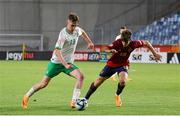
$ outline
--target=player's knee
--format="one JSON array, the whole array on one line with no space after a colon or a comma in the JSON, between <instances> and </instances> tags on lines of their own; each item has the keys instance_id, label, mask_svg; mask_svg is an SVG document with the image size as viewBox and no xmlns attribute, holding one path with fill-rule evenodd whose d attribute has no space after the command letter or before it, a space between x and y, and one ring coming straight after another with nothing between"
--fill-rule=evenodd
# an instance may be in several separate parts
<instances>
[{"instance_id":1,"label":"player's knee","mask_svg":"<svg viewBox=\"0 0 180 116\"><path fill-rule=\"evenodd\" d=\"M128 74L125 72L119 73L121 74L120 77L121 75L120 82L119 80L120 85L125 86L127 77L128 77Z\"/></svg>"},{"instance_id":2,"label":"player's knee","mask_svg":"<svg viewBox=\"0 0 180 116\"><path fill-rule=\"evenodd\" d=\"M84 75L83 74L79 74L77 77L77 78L79 81L83 81L84 79Z\"/></svg>"},{"instance_id":3,"label":"player's knee","mask_svg":"<svg viewBox=\"0 0 180 116\"><path fill-rule=\"evenodd\" d=\"M95 82L94 83L95 86L98 87L107 79L104 78L97 78Z\"/></svg>"},{"instance_id":4,"label":"player's knee","mask_svg":"<svg viewBox=\"0 0 180 116\"><path fill-rule=\"evenodd\" d=\"M126 85L126 81L125 80L121 80L120 83L121 86L125 86Z\"/></svg>"},{"instance_id":5,"label":"player's knee","mask_svg":"<svg viewBox=\"0 0 180 116\"><path fill-rule=\"evenodd\" d=\"M83 81L84 80L84 76L83 73L80 77L80 80Z\"/></svg>"}]
</instances>

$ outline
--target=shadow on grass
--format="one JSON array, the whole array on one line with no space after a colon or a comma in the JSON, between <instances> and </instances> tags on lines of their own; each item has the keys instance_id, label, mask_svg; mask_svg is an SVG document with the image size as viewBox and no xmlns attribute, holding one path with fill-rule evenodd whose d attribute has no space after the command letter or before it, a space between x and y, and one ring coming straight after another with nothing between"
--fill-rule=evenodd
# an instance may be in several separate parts
<instances>
[{"instance_id":1,"label":"shadow on grass","mask_svg":"<svg viewBox=\"0 0 180 116\"><path fill-rule=\"evenodd\" d=\"M0 110L0 115L15 114L29 114L33 115L40 114L61 114L61 111L64 115L65 112L69 112L76 111L75 109L71 109L71 108L67 106L53 105L47 106L44 105L40 106L29 106L28 109L22 109L21 106L8 106L2 107L1 105Z\"/></svg>"},{"instance_id":2,"label":"shadow on grass","mask_svg":"<svg viewBox=\"0 0 180 116\"><path fill-rule=\"evenodd\" d=\"M127 113L126 108L128 107L116 108L114 105L110 104L89 104L89 107L85 109L87 110L82 111L78 111L75 109L70 108L68 105L58 105L50 104L49 106L47 105L32 105L27 108L29 109L23 109L19 106L12 106L0 107L0 114L3 115L9 115L13 114L20 115L112 115L129 114L133 114L131 113Z\"/></svg>"}]
</instances>

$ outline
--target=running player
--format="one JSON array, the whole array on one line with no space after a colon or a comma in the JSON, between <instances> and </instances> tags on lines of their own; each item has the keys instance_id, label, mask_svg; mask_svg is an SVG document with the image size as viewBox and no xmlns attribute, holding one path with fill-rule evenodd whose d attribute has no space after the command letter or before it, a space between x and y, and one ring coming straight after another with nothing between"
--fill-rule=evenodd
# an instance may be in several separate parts
<instances>
[{"instance_id":1,"label":"running player","mask_svg":"<svg viewBox=\"0 0 180 116\"><path fill-rule=\"evenodd\" d=\"M115 40L117 40L121 38L121 35L124 30L128 28L126 26L122 26L120 29L119 34L120 35L116 36ZM110 78L111 80L116 81L117 81L116 78L117 75L118 77L118 73L117 72L113 74ZM126 79L131 80L129 77Z\"/></svg>"},{"instance_id":2,"label":"running player","mask_svg":"<svg viewBox=\"0 0 180 116\"><path fill-rule=\"evenodd\" d=\"M126 29L122 33L122 38L115 41L110 45L109 44L108 49L116 51L109 60L108 60L106 65L99 75L100 77L95 80L90 86L88 91L85 97L88 101L90 97L103 82L117 72L120 78L119 77L119 81L116 93L115 92L115 96L116 106L119 107L123 104L122 103L120 96L126 84L126 80L128 76L128 70L127 68L129 65L128 59L132 51L137 48L142 47L146 47L151 51L154 56L154 59L157 61L161 59L161 55L158 54L154 49L151 44L147 41L135 40L131 40L131 31L130 31Z\"/></svg>"},{"instance_id":3,"label":"running player","mask_svg":"<svg viewBox=\"0 0 180 116\"><path fill-rule=\"evenodd\" d=\"M78 28L79 18L76 14L72 13L70 13L67 20L67 25L60 31L58 40L57 40L54 51L53 52L51 60L48 65L45 75L40 82L34 85L30 89L24 96L22 102L22 108L26 109L27 108L29 99L34 93L47 86L51 79L56 76L60 73L62 72L66 74L76 78L76 81L73 92L72 100L70 104L72 108L74 108L76 99L78 99L80 95L80 90L82 87L84 77L83 75L78 68L78 67L73 64L74 60L74 54L77 44L79 36L83 36L81 37L87 42L88 46L88 48L94 49L94 45L89 37L85 31L79 27Z\"/></svg>"}]
</instances>

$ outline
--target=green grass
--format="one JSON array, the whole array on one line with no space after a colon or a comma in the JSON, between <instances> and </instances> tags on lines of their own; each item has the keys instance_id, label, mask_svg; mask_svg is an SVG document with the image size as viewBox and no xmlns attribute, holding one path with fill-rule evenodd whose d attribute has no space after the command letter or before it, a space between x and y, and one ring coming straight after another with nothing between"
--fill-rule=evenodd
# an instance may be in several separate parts
<instances>
[{"instance_id":1,"label":"green grass","mask_svg":"<svg viewBox=\"0 0 180 116\"><path fill-rule=\"evenodd\" d=\"M115 107L114 99L114 95L116 90L117 82L112 81L108 80L94 93L89 102L89 106L86 110L82 111L77 111L69 107L69 103L71 99L75 79L72 78L63 74L59 75L52 80L48 87L42 90L37 93L30 99L29 106L27 110L23 110L20 105L23 96L28 89L34 84L41 80L47 65L48 61L0 61L0 115L11 114L36 115L40 114L53 115L115 115L126 115L124 114L133 115L173 115L180 114L180 65L160 64L131 64L131 68L129 71L129 75L133 80L128 82L127 85L122 94L123 105L120 109ZM81 70L85 76L85 80L81 96L83 97L88 89L91 82L97 78L100 71L104 67L105 63L91 62L77 62L75 63Z\"/></svg>"}]
</instances>

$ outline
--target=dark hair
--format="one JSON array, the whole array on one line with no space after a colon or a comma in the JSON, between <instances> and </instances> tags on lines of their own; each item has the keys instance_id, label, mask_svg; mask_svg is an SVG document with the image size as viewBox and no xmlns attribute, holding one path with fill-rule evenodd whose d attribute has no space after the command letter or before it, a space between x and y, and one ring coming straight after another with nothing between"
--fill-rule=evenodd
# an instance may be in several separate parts
<instances>
[{"instance_id":1,"label":"dark hair","mask_svg":"<svg viewBox=\"0 0 180 116\"><path fill-rule=\"evenodd\" d=\"M127 29L127 27L125 26L123 26L119 29Z\"/></svg>"},{"instance_id":2,"label":"dark hair","mask_svg":"<svg viewBox=\"0 0 180 116\"><path fill-rule=\"evenodd\" d=\"M79 17L74 13L70 13L68 17L69 20L73 22L79 22Z\"/></svg>"},{"instance_id":3,"label":"dark hair","mask_svg":"<svg viewBox=\"0 0 180 116\"><path fill-rule=\"evenodd\" d=\"M126 44L130 39L131 41L131 37L132 33L130 30L126 29L122 32L122 38L125 42Z\"/></svg>"}]
</instances>

